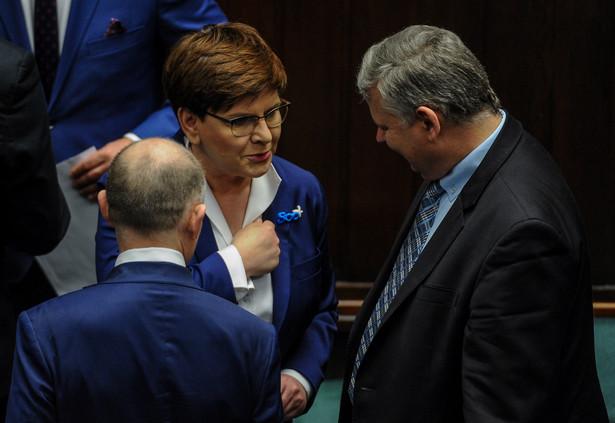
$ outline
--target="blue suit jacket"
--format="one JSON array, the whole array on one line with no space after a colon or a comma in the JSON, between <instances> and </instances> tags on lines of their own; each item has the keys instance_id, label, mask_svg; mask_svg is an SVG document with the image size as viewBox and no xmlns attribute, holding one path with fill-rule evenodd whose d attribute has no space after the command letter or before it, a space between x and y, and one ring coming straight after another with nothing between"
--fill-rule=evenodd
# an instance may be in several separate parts
<instances>
[{"instance_id":1,"label":"blue suit jacket","mask_svg":"<svg viewBox=\"0 0 615 423\"><path fill-rule=\"evenodd\" d=\"M327 226L328 208L323 189L314 175L278 157L274 157L273 164L282 180L272 204L263 215L263 219L275 222L281 252L279 265L272 273L274 297L273 312L273 323L278 333L278 340L282 357L282 367L297 370L307 378L316 391L324 378L324 370L331 352L337 321L337 300L335 296L335 279L329 252ZM189 264L196 282L207 291L236 302L235 294L227 268L219 254L209 219L206 216L194 256ZM96 236L96 248L97 272L99 280L103 280L112 267L118 254L118 249L114 231L103 218L99 216L99 226ZM282 223L277 223L278 213L293 211L299 205L304 211L301 218Z\"/></svg>"},{"instance_id":2,"label":"blue suit jacket","mask_svg":"<svg viewBox=\"0 0 615 423\"><path fill-rule=\"evenodd\" d=\"M16 355L7 422L183 422L280 422L282 418L278 353L274 328L249 313L196 287L187 268L169 263L125 263L115 268L105 282L51 300L20 314Z\"/></svg>"},{"instance_id":3,"label":"blue suit jacket","mask_svg":"<svg viewBox=\"0 0 615 423\"><path fill-rule=\"evenodd\" d=\"M72 2L63 48L48 108L52 127L52 141L55 157L59 162L80 152L93 145L99 148L131 131L143 138L153 136L172 136L178 125L170 106L163 107L164 98L160 81L163 63L169 48L187 31L200 29L205 24L227 21L214 0L81 0ZM0 10L0 36L32 51L28 38L20 0L3 0ZM105 37L111 18L119 19L125 27L125 33Z\"/></svg>"}]
</instances>

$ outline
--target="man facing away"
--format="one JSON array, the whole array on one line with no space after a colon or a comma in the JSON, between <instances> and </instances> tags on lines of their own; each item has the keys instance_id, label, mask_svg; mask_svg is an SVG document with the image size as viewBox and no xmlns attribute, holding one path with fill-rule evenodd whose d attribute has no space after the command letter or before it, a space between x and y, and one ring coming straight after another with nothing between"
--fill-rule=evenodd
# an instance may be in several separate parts
<instances>
[{"instance_id":1,"label":"man facing away","mask_svg":"<svg viewBox=\"0 0 615 423\"><path fill-rule=\"evenodd\" d=\"M130 145L117 156L110 169L106 189L98 195L102 215L115 226L120 252L116 266L104 282L48 301L20 314L13 377L9 399L7 422L108 422L139 421L182 422L278 422L282 419L278 354L273 327L230 303L197 288L185 263L191 258L200 232L205 206L202 201L205 182L201 166L189 151L174 142L162 139L149 139Z\"/></svg>"},{"instance_id":2,"label":"man facing away","mask_svg":"<svg viewBox=\"0 0 615 423\"><path fill-rule=\"evenodd\" d=\"M364 56L357 83L377 127L377 140L400 154L426 180L413 202L389 256L368 295L349 335L346 371L339 422L414 422L437 423L472 422L608 422L595 364L591 288L587 247L581 216L561 173L547 152L508 112L502 110L482 65L453 32L427 26L411 26L371 47Z\"/></svg>"}]
</instances>

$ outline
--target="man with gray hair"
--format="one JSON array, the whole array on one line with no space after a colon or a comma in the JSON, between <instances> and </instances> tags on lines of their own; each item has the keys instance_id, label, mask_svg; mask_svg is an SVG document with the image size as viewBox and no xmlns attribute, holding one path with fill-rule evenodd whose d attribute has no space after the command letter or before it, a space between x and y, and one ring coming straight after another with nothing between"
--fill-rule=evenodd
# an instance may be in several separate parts
<instances>
[{"instance_id":1,"label":"man with gray hair","mask_svg":"<svg viewBox=\"0 0 615 423\"><path fill-rule=\"evenodd\" d=\"M104 282L48 301L20 314L13 377L9 399L7 422L129 422L137 421L279 422L282 418L279 357L273 327L229 302L206 292L196 286L186 263L192 257L199 235L206 207L203 203L205 180L201 166L188 150L170 140L150 139L129 146L116 157L109 171L106 188L98 196L101 213L115 228L120 251L115 268Z\"/></svg>"},{"instance_id":2,"label":"man with gray hair","mask_svg":"<svg viewBox=\"0 0 615 423\"><path fill-rule=\"evenodd\" d=\"M481 64L455 33L431 26L411 26L371 47L364 56L358 76L358 87L377 127L376 140L402 155L425 180L411 206L393 248L356 318L348 340L349 350L340 410L340 422L416 422L435 423L468 422L608 422L595 364L591 288L587 246L581 217L573 197L555 163L542 146L501 105Z\"/></svg>"}]
</instances>

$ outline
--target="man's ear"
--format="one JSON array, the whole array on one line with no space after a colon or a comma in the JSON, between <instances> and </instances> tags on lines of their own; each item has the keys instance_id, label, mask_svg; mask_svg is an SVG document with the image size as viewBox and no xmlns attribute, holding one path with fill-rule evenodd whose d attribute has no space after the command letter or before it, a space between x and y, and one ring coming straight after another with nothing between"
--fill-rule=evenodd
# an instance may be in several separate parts
<instances>
[{"instance_id":1,"label":"man's ear","mask_svg":"<svg viewBox=\"0 0 615 423\"><path fill-rule=\"evenodd\" d=\"M198 239L201 229L203 220L205 216L206 209L205 205L201 203L193 206L190 210L187 225L187 229L190 235L191 239L195 240Z\"/></svg>"},{"instance_id":2,"label":"man's ear","mask_svg":"<svg viewBox=\"0 0 615 423\"><path fill-rule=\"evenodd\" d=\"M101 213L104 218L109 224L111 227L115 227L114 226L112 222L109 217L108 206L107 198L106 194L106 190L100 190L97 197Z\"/></svg>"},{"instance_id":3,"label":"man's ear","mask_svg":"<svg viewBox=\"0 0 615 423\"><path fill-rule=\"evenodd\" d=\"M419 106L416 110L416 115L418 120L422 123L423 127L429 134L429 139L434 140L440 134L442 126L442 122L439 114L432 109L428 107L424 106Z\"/></svg>"},{"instance_id":4,"label":"man's ear","mask_svg":"<svg viewBox=\"0 0 615 423\"><path fill-rule=\"evenodd\" d=\"M183 132L192 144L198 144L200 140L198 133L197 123L199 120L197 116L189 110L185 108L180 107L177 112L178 120L181 128Z\"/></svg>"}]
</instances>

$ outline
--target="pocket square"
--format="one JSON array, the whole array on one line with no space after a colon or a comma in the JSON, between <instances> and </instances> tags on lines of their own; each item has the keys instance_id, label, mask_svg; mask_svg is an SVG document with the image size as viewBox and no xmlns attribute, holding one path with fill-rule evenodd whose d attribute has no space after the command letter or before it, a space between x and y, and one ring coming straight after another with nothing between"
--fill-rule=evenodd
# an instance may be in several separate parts
<instances>
[{"instance_id":1,"label":"pocket square","mask_svg":"<svg viewBox=\"0 0 615 423\"><path fill-rule=\"evenodd\" d=\"M126 28L123 23L119 20L115 18L111 18L109 25L105 32L104 36L107 37L123 34L125 31L126 33Z\"/></svg>"}]
</instances>

